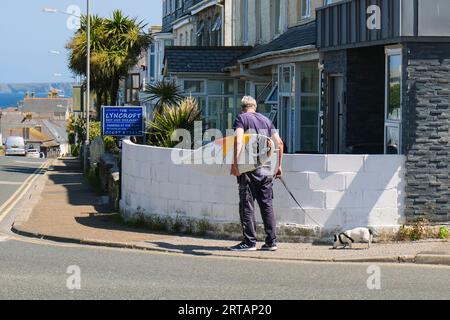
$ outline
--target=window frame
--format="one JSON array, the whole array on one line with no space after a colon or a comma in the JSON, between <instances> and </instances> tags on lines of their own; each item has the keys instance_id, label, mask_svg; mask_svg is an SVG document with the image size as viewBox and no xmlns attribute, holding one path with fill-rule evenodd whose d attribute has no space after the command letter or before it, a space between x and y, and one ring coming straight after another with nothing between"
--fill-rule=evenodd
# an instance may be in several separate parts
<instances>
[{"instance_id":1,"label":"window frame","mask_svg":"<svg viewBox=\"0 0 450 320\"><path fill-rule=\"evenodd\" d=\"M385 48L385 106L384 115L385 119L384 130L384 153L388 155L388 140L387 142L388 135L387 133L389 128L394 128L398 133L399 142L398 147L398 155L402 154L402 124L403 114L402 116L403 108L403 66L404 59L403 54L403 46L389 46ZM389 64L391 56L400 56L400 115L399 119L390 119L389 116L390 92L390 68Z\"/></svg>"},{"instance_id":2,"label":"window frame","mask_svg":"<svg viewBox=\"0 0 450 320\"><path fill-rule=\"evenodd\" d=\"M136 91L140 92L141 88L141 74L139 73L129 73L126 80L125 87L125 103L130 104L132 104L139 101L140 100L133 100L133 93ZM137 88L133 86L134 82L133 80L134 76L135 76L139 77L138 84ZM130 87L130 83L131 81L131 85Z\"/></svg>"},{"instance_id":3,"label":"window frame","mask_svg":"<svg viewBox=\"0 0 450 320\"><path fill-rule=\"evenodd\" d=\"M301 19L307 19L311 17L311 0L300 0L300 9L301 13L300 15ZM304 2L305 4L306 10L306 14L305 14L303 6Z\"/></svg>"}]
</instances>

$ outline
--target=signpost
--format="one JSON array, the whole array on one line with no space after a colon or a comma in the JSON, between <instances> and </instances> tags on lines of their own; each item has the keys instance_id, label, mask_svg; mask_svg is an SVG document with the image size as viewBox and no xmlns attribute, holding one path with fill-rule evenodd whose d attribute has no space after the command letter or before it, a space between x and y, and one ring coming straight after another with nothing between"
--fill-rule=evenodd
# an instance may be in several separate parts
<instances>
[{"instance_id":1,"label":"signpost","mask_svg":"<svg viewBox=\"0 0 450 320\"><path fill-rule=\"evenodd\" d=\"M106 106L102 108L102 135L107 136L124 137L135 136L143 137L145 132L144 113L144 107L131 107L127 106L123 107L110 107Z\"/></svg>"},{"instance_id":2,"label":"signpost","mask_svg":"<svg viewBox=\"0 0 450 320\"><path fill-rule=\"evenodd\" d=\"M102 109L102 136L112 136L122 138L134 136L135 137L141 137L145 135L144 107L130 107L132 106L116 107L104 106ZM120 160L119 165L119 171L120 179L122 179L122 164ZM119 196L122 197L121 183L119 189Z\"/></svg>"}]
</instances>

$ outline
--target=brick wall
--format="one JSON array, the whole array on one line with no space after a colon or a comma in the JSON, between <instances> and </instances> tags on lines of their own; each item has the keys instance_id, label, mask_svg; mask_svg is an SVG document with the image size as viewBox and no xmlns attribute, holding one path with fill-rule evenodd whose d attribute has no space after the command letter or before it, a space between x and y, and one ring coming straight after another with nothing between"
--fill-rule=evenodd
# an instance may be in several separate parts
<instances>
[{"instance_id":1,"label":"brick wall","mask_svg":"<svg viewBox=\"0 0 450 320\"><path fill-rule=\"evenodd\" d=\"M405 56L405 64L404 76L407 80L404 85L403 136L403 146L407 159L406 167L407 171L406 188L407 197L405 214L411 222L423 216L434 222L450 221L450 170L449 166L450 144L450 44L421 43L419 44L408 44Z\"/></svg>"}]
</instances>

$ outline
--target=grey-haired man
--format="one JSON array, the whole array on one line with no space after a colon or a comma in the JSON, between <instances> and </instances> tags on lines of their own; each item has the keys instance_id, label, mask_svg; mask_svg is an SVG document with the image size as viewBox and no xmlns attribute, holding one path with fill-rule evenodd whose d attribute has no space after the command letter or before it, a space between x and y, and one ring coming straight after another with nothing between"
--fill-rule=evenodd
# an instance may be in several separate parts
<instances>
[{"instance_id":1,"label":"grey-haired man","mask_svg":"<svg viewBox=\"0 0 450 320\"><path fill-rule=\"evenodd\" d=\"M241 174L237 166L239 155L243 147L243 143L244 133L249 132L270 136L278 146L280 150L278 154L278 165L276 178L281 178L283 174L282 168L283 150L283 142L278 133L275 127L269 119L263 115L257 112L257 104L255 99L249 96L245 96L242 100L242 113L237 117L234 127L236 133L235 144L235 150L231 175L238 177L240 202L239 206L241 223L243 230L244 241L236 246L229 248L233 251L256 251L256 231L255 204L255 198L258 203L260 208L266 234L265 243L260 250L269 251L277 251L276 221L273 209L273 175L269 167L263 166L252 172Z\"/></svg>"}]
</instances>

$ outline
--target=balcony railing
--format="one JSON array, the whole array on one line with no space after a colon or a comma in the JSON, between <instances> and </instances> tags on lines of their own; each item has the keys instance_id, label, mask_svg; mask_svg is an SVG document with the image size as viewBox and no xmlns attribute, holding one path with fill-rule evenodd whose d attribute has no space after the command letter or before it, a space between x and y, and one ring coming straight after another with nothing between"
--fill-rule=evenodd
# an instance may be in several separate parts
<instances>
[{"instance_id":1,"label":"balcony railing","mask_svg":"<svg viewBox=\"0 0 450 320\"><path fill-rule=\"evenodd\" d=\"M177 8L175 11L168 15L164 17L163 18L163 32L168 32L171 30L173 22L182 17L189 14L191 10L191 8L199 3L204 0L184 0L181 8Z\"/></svg>"}]
</instances>

